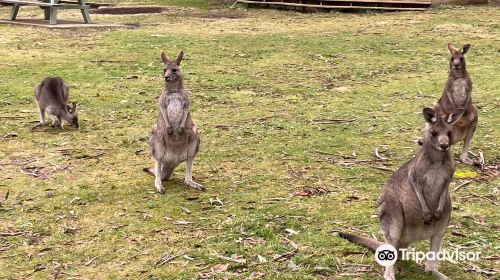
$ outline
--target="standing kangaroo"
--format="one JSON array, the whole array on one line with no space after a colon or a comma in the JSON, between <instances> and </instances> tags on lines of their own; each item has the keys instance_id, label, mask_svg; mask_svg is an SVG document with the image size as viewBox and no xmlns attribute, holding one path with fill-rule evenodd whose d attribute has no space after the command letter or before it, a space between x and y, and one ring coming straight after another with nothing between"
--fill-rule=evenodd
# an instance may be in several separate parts
<instances>
[{"instance_id":1,"label":"standing kangaroo","mask_svg":"<svg viewBox=\"0 0 500 280\"><path fill-rule=\"evenodd\" d=\"M187 90L184 87L182 74L180 66L183 56L182 50L175 61L171 61L164 52L160 55L164 64L164 86L162 94L159 98L160 110L156 125L153 130L149 143L151 147L155 165L154 169L145 167L145 171L155 176L155 186L159 193L164 193L165 189L162 185L162 180L170 180L173 175L175 168L181 163L186 161L187 165L185 177L185 183L194 188L200 190L204 190L204 186L192 180L192 172L194 159L199 150L200 141L200 137L195 124L192 120L190 112L190 101Z\"/></svg>"},{"instance_id":2,"label":"standing kangaroo","mask_svg":"<svg viewBox=\"0 0 500 280\"><path fill-rule=\"evenodd\" d=\"M397 170L384 187L379 199L379 220L386 243L390 244L397 249L406 248L410 243L421 240L430 239L430 251L435 254L439 251L451 214L451 201L448 187L455 169L454 162L450 150L453 139L453 131L452 127L462 116L464 109L459 109L446 116L440 116L434 109L426 108L422 112L426 123L425 137L421 148L417 155ZM340 236L352 242L366 247L374 251L383 243L366 237L343 233L339 233ZM427 260L425 270L430 271L439 279L449 279L439 271L437 260ZM395 280L395 271L394 266L387 266L384 275L385 280Z\"/></svg>"},{"instance_id":3,"label":"standing kangaroo","mask_svg":"<svg viewBox=\"0 0 500 280\"><path fill-rule=\"evenodd\" d=\"M63 129L63 120L73 127L77 128L79 127L77 114L76 111L76 104L74 101L71 106L67 105L69 94L69 86L62 78L56 77L48 77L36 86L35 93L35 97L39 107L40 113L40 123L34 126L34 128L45 125L45 112L47 112L49 116L53 117L52 125L55 126L57 120L61 129Z\"/></svg>"},{"instance_id":4,"label":"standing kangaroo","mask_svg":"<svg viewBox=\"0 0 500 280\"><path fill-rule=\"evenodd\" d=\"M468 156L471 141L477 125L478 119L477 108L473 105L471 96L472 92L472 82L469 74L466 69L466 64L464 56L470 48L469 44L464 45L460 50L456 49L449 42L448 47L451 56L449 66L449 76L445 86L443 94L439 100L437 106L439 113L446 115L460 108L466 109L461 119L453 125L453 130L454 138L452 144L462 141L464 141L463 149L460 157L460 161L471 164L472 162Z\"/></svg>"}]
</instances>

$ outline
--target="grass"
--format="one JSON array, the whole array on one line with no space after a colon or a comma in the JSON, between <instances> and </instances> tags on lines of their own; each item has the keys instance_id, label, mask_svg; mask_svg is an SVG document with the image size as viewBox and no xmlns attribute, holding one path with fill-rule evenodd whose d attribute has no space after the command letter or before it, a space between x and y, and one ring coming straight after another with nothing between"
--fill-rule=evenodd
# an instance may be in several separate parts
<instances>
[{"instance_id":1,"label":"grass","mask_svg":"<svg viewBox=\"0 0 500 280\"><path fill-rule=\"evenodd\" d=\"M191 16L182 11L161 15L114 16L92 15L96 21L120 22L141 28L101 30L60 30L0 25L0 202L0 232L20 234L0 237L0 279L45 279L53 276L68 279L244 279L333 279L381 279L372 254L335 236L337 231L355 231L381 238L375 213L378 193L391 173L370 167L373 163L348 166L338 163L347 159L373 160L376 146L389 158L388 166L395 169L413 156L419 147L412 141L421 137L423 122L420 112L424 106L431 106L440 95L447 75L447 42L473 44L466 61L474 82L473 96L481 117L471 150L484 153L488 166L493 168L500 163L499 122L498 38L500 34L498 9L488 6L434 9L430 11L374 14L324 13L308 14L267 10L223 10L216 14L200 11ZM143 173L141 168L152 165L147 140L158 111L157 98L162 87L160 53L165 50L172 56L184 49L186 59L183 63L186 84L192 93L192 114L202 134L202 148L195 162L194 176L209 189L203 194L182 185L184 165L180 166L172 182L166 183L166 195L155 194L153 178ZM481 262L441 263L441 270L452 279L496 279L498 275L499 233L498 178L486 172L452 194L454 209L443 247L481 251ZM71 85L70 99L78 102L81 128L29 130L38 117L33 87L47 75L62 75ZM431 279L418 264L405 262L399 279ZM42 16L37 8L22 8L20 16ZM182 255L163 265L155 265L165 254ZM349 123L319 124L320 119L347 119ZM80 19L79 13L63 11L61 17ZM470 174L471 167L458 165L459 174ZM426 250L428 242L414 244L415 249ZM290 257L274 260L275 256L295 252ZM452 190L467 177L453 180ZM6 17L9 10L0 8L0 17ZM259 264L259 255L268 261ZM456 157L461 147L454 147Z\"/></svg>"}]
</instances>

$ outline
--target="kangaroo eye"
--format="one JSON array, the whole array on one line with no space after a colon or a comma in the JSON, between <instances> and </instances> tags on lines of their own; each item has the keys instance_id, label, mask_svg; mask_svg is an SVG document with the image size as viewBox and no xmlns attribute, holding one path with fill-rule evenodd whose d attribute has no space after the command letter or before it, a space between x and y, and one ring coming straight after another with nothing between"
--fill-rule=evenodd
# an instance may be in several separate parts
<instances>
[{"instance_id":1,"label":"kangaroo eye","mask_svg":"<svg viewBox=\"0 0 500 280\"><path fill-rule=\"evenodd\" d=\"M178 69L174 69L176 68L172 69L172 72L175 73L176 73Z\"/></svg>"},{"instance_id":2,"label":"kangaroo eye","mask_svg":"<svg viewBox=\"0 0 500 280\"><path fill-rule=\"evenodd\" d=\"M436 132L431 132L432 137L436 137L438 133Z\"/></svg>"}]
</instances>

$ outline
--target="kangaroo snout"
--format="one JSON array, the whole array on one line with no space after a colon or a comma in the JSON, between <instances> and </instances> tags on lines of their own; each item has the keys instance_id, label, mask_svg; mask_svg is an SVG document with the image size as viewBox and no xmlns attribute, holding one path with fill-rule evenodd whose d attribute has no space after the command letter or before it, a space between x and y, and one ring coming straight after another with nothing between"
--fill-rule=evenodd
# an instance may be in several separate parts
<instances>
[{"instance_id":1,"label":"kangaroo snout","mask_svg":"<svg viewBox=\"0 0 500 280\"><path fill-rule=\"evenodd\" d=\"M444 135L440 135L438 138L437 144L437 148L442 151L447 151L450 147L450 141L449 137L448 137Z\"/></svg>"},{"instance_id":2,"label":"kangaroo snout","mask_svg":"<svg viewBox=\"0 0 500 280\"><path fill-rule=\"evenodd\" d=\"M447 151L449 149L450 145L448 144L440 144L439 147L439 149L443 151Z\"/></svg>"}]
</instances>

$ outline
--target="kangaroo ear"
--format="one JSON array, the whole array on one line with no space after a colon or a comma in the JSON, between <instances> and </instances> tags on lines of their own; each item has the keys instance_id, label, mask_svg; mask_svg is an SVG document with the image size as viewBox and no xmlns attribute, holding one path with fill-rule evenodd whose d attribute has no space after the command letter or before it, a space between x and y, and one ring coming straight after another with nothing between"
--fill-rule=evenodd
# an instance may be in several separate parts
<instances>
[{"instance_id":1,"label":"kangaroo ear","mask_svg":"<svg viewBox=\"0 0 500 280\"><path fill-rule=\"evenodd\" d=\"M450 53L451 55L452 53L452 55L458 51L451 43L448 43L448 49Z\"/></svg>"},{"instance_id":2,"label":"kangaroo ear","mask_svg":"<svg viewBox=\"0 0 500 280\"><path fill-rule=\"evenodd\" d=\"M162 61L166 64L170 62L171 62L168 58L168 57L164 51L163 53L162 51L161 56Z\"/></svg>"},{"instance_id":3,"label":"kangaroo ear","mask_svg":"<svg viewBox=\"0 0 500 280\"><path fill-rule=\"evenodd\" d=\"M423 109L423 114L425 121L431 124L434 124L437 120L436 111L435 113L434 109L426 107L426 108Z\"/></svg>"},{"instance_id":4,"label":"kangaroo ear","mask_svg":"<svg viewBox=\"0 0 500 280\"><path fill-rule=\"evenodd\" d=\"M72 108L73 112L76 112L76 106L77 106L76 102L72 102Z\"/></svg>"},{"instance_id":5,"label":"kangaroo ear","mask_svg":"<svg viewBox=\"0 0 500 280\"><path fill-rule=\"evenodd\" d=\"M470 48L472 46L469 44L467 44L463 46L461 50L462 55L463 54L466 54Z\"/></svg>"},{"instance_id":6,"label":"kangaroo ear","mask_svg":"<svg viewBox=\"0 0 500 280\"><path fill-rule=\"evenodd\" d=\"M72 107L71 106L66 104L66 110L70 113L72 113Z\"/></svg>"},{"instance_id":7,"label":"kangaroo ear","mask_svg":"<svg viewBox=\"0 0 500 280\"><path fill-rule=\"evenodd\" d=\"M447 123L452 125L453 124L461 118L465 110L464 108L461 108L454 111L454 112L449 115L447 119Z\"/></svg>"},{"instance_id":8,"label":"kangaroo ear","mask_svg":"<svg viewBox=\"0 0 500 280\"><path fill-rule=\"evenodd\" d=\"M177 57L175 62L177 66L180 66L180 64L183 58L183 51L181 51Z\"/></svg>"}]
</instances>

